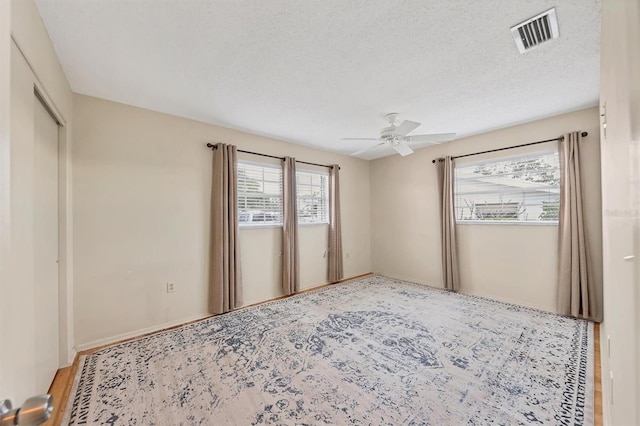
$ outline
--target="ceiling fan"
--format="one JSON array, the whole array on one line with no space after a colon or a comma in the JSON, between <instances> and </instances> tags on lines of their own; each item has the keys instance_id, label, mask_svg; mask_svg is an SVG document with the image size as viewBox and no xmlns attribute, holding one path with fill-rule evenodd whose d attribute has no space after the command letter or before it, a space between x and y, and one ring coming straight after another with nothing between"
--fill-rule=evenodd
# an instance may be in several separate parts
<instances>
[{"instance_id":1,"label":"ceiling fan","mask_svg":"<svg viewBox=\"0 0 640 426\"><path fill-rule=\"evenodd\" d=\"M415 142L424 142L432 144L453 140L456 134L452 133L434 134L410 135L408 134L421 125L421 123L405 120L400 123L398 117L399 113L390 113L385 116L385 118L391 126L382 129L379 138L344 138L341 140L350 140L381 141L377 144L363 149L350 154L354 156L361 154L386 144L391 147L402 156L410 155L414 152L408 144Z\"/></svg>"}]
</instances>

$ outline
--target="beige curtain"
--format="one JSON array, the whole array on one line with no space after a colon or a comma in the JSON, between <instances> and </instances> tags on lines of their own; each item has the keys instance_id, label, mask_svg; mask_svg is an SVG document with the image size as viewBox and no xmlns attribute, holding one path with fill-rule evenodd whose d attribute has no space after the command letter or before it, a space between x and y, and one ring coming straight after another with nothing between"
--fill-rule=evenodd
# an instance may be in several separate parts
<instances>
[{"instance_id":1,"label":"beige curtain","mask_svg":"<svg viewBox=\"0 0 640 426\"><path fill-rule=\"evenodd\" d=\"M214 150L213 159L212 193L211 206L211 253L209 299L209 311L213 314L220 314L229 311L242 305L242 285L239 244L239 233L237 199L237 155L235 146L219 143Z\"/></svg>"},{"instance_id":2,"label":"beige curtain","mask_svg":"<svg viewBox=\"0 0 640 426\"><path fill-rule=\"evenodd\" d=\"M588 270L589 260L583 214L581 186L579 146L581 137L579 132L573 132L564 135L564 139L559 144L561 176L560 185L559 236L559 268L558 291L558 309L561 314L584 318L595 318L595 293L592 280L590 280Z\"/></svg>"},{"instance_id":3,"label":"beige curtain","mask_svg":"<svg viewBox=\"0 0 640 426\"><path fill-rule=\"evenodd\" d=\"M329 271L329 282L335 282L343 279L343 268L341 226L340 201L339 178L339 165L331 165L329 172L330 223L329 226L329 263L328 267Z\"/></svg>"},{"instance_id":4,"label":"beige curtain","mask_svg":"<svg viewBox=\"0 0 640 426\"><path fill-rule=\"evenodd\" d=\"M297 210L296 187L296 163L294 158L288 157L284 157L283 176L283 231L282 254L282 277L283 291L286 296L300 291L299 251L298 242L298 227Z\"/></svg>"},{"instance_id":5,"label":"beige curtain","mask_svg":"<svg viewBox=\"0 0 640 426\"><path fill-rule=\"evenodd\" d=\"M445 288L454 291L458 291L460 286L455 227L455 218L453 194L453 162L450 156L437 160L437 168L440 208L441 226L442 259L443 279Z\"/></svg>"}]
</instances>

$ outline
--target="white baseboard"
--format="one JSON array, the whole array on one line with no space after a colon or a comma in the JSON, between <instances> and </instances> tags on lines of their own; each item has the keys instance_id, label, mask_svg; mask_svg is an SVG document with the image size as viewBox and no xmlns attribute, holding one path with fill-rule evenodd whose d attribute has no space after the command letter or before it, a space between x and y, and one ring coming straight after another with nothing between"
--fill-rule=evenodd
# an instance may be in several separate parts
<instances>
[{"instance_id":1,"label":"white baseboard","mask_svg":"<svg viewBox=\"0 0 640 426\"><path fill-rule=\"evenodd\" d=\"M146 328L132 331L113 336L103 338L80 344L75 347L74 356L75 358L75 353L94 348L107 345L134 338L139 337L143 335L160 331L194 321L204 319L212 315L209 314L201 314L177 320L156 325ZM339 282L352 280L360 277L360 275L344 279ZM303 289L306 290L313 290L313 289L322 287L326 284L320 285ZM278 296L273 299L266 300L255 302L253 304L267 302L279 298ZM252 305L250 304L240 307L245 308Z\"/></svg>"},{"instance_id":2,"label":"white baseboard","mask_svg":"<svg viewBox=\"0 0 640 426\"><path fill-rule=\"evenodd\" d=\"M554 314L557 313L555 310L547 306L540 305L529 303L525 301L508 298L487 294L480 292L460 291L460 294L465 294L506 303L510 304L538 310Z\"/></svg>"},{"instance_id":3,"label":"white baseboard","mask_svg":"<svg viewBox=\"0 0 640 426\"><path fill-rule=\"evenodd\" d=\"M177 326L198 320L204 319L210 316L209 314L201 314L194 316L168 322L141 329L128 332L113 336L102 338L78 345L74 348L78 352L106 345L141 336L150 333L161 331L168 328Z\"/></svg>"},{"instance_id":4,"label":"white baseboard","mask_svg":"<svg viewBox=\"0 0 640 426\"><path fill-rule=\"evenodd\" d=\"M69 353L68 353L66 362L63 362L64 365L61 365L60 368L63 368L71 366L74 363L77 352L75 348L70 348Z\"/></svg>"},{"instance_id":5,"label":"white baseboard","mask_svg":"<svg viewBox=\"0 0 640 426\"><path fill-rule=\"evenodd\" d=\"M413 283L418 284L424 285L428 287L443 288L441 285L434 284L425 280L414 277L406 276L399 274L393 274L382 272L377 271L372 273L374 274L381 275L387 277Z\"/></svg>"},{"instance_id":6,"label":"white baseboard","mask_svg":"<svg viewBox=\"0 0 640 426\"><path fill-rule=\"evenodd\" d=\"M460 289L459 294L474 296L497 301L539 310L552 313L557 313L552 307L528 303L525 301L502 297L491 294L486 294L482 292L470 291L464 289ZM403 276L399 274L390 274L383 272L376 272L374 273L397 279L431 287L443 289L444 287L440 284L435 284L415 277Z\"/></svg>"}]
</instances>

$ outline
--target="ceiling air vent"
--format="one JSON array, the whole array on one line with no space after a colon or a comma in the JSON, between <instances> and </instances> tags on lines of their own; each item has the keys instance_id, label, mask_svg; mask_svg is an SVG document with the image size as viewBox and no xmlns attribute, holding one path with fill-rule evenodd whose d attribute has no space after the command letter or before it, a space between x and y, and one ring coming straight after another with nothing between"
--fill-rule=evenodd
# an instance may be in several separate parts
<instances>
[{"instance_id":1,"label":"ceiling air vent","mask_svg":"<svg viewBox=\"0 0 640 426\"><path fill-rule=\"evenodd\" d=\"M557 19L554 7L511 28L512 35L521 54L525 53L541 44L559 36Z\"/></svg>"}]
</instances>

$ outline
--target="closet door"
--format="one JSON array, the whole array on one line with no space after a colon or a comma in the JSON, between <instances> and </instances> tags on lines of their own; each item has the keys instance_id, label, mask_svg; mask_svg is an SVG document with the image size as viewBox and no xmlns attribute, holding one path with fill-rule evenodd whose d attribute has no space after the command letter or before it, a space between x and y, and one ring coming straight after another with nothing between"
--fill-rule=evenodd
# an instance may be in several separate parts
<instances>
[{"instance_id":1,"label":"closet door","mask_svg":"<svg viewBox=\"0 0 640 426\"><path fill-rule=\"evenodd\" d=\"M45 393L48 389L59 366L59 311L58 245L58 125L36 95L34 101L34 248L35 343L35 382L37 391Z\"/></svg>"}]
</instances>

